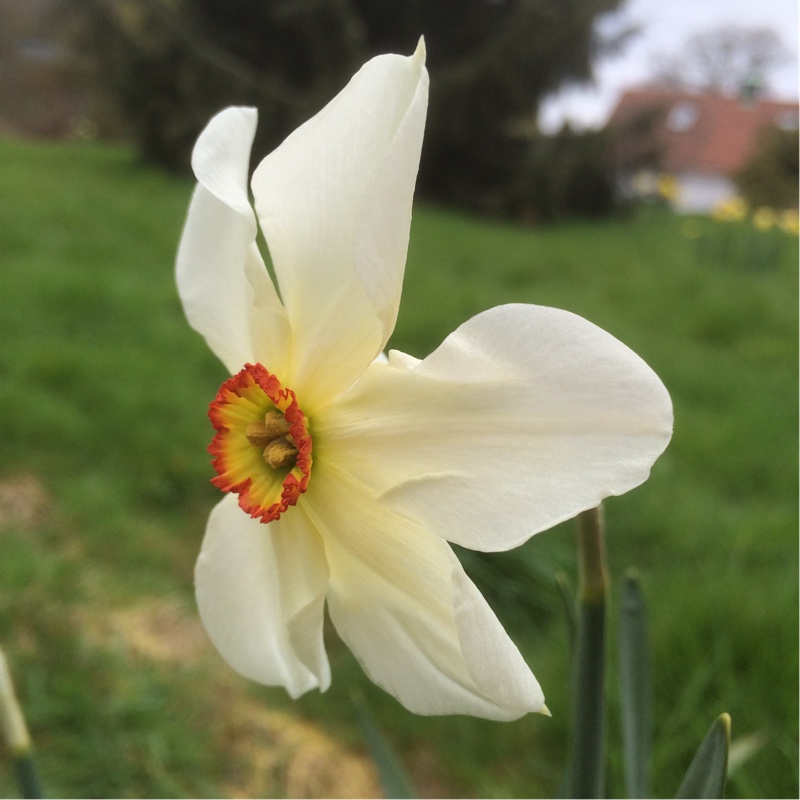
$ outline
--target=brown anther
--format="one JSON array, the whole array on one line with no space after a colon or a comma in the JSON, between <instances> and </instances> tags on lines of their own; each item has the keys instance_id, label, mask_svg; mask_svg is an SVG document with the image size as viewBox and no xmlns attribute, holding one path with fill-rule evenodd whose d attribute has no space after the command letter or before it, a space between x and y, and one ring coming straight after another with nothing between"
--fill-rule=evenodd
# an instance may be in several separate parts
<instances>
[{"instance_id":1,"label":"brown anther","mask_svg":"<svg viewBox=\"0 0 800 800\"><path fill-rule=\"evenodd\" d=\"M265 460L271 468L276 469L288 466L294 463L298 450L284 438L283 437L272 440L265 448L263 454Z\"/></svg>"},{"instance_id":2,"label":"brown anther","mask_svg":"<svg viewBox=\"0 0 800 800\"><path fill-rule=\"evenodd\" d=\"M255 421L248 424L245 430L245 436L251 444L263 447L267 445L275 436L267 433L266 427L263 421Z\"/></svg>"},{"instance_id":3,"label":"brown anther","mask_svg":"<svg viewBox=\"0 0 800 800\"><path fill-rule=\"evenodd\" d=\"M266 413L264 420L265 431L273 438L287 434L291 427L289 422L287 422L283 414L277 411L271 411Z\"/></svg>"},{"instance_id":4,"label":"brown anther","mask_svg":"<svg viewBox=\"0 0 800 800\"><path fill-rule=\"evenodd\" d=\"M265 416L264 421L255 421L248 424L245 430L245 435L249 442L260 447L264 447L269 444L272 440L286 435L290 429L290 425L281 413L276 411L270 411Z\"/></svg>"}]
</instances>

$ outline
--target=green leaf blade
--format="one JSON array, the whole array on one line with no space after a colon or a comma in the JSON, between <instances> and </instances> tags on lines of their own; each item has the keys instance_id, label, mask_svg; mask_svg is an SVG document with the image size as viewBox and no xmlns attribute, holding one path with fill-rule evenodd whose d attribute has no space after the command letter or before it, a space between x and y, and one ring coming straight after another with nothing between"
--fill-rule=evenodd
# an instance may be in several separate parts
<instances>
[{"instance_id":1,"label":"green leaf blade","mask_svg":"<svg viewBox=\"0 0 800 800\"><path fill-rule=\"evenodd\" d=\"M413 798L417 796L411 781L398 756L378 727L364 699L359 696L354 696L353 700L362 732L369 746L373 760L377 768L384 797L390 800L397 798Z\"/></svg>"},{"instance_id":2,"label":"green leaf blade","mask_svg":"<svg viewBox=\"0 0 800 800\"><path fill-rule=\"evenodd\" d=\"M727 713L723 713L714 722L702 742L677 792L676 798L724 798L727 775L731 720Z\"/></svg>"},{"instance_id":3,"label":"green leaf blade","mask_svg":"<svg viewBox=\"0 0 800 800\"><path fill-rule=\"evenodd\" d=\"M619 662L623 747L626 793L629 798L650 797L650 771L653 735L652 708L652 682L647 630L646 608L638 577L635 573L629 572L624 577L621 594L619 630Z\"/></svg>"}]
</instances>

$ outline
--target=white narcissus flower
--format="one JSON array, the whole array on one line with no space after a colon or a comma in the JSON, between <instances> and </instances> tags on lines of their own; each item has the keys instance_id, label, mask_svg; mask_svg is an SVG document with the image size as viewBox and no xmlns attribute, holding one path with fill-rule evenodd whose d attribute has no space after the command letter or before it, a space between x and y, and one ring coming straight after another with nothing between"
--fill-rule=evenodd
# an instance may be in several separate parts
<instances>
[{"instance_id":1,"label":"white narcissus flower","mask_svg":"<svg viewBox=\"0 0 800 800\"><path fill-rule=\"evenodd\" d=\"M542 691L517 649L456 559L448 542L488 552L517 546L536 533L641 483L670 438L672 415L669 397L660 380L641 359L610 335L569 312L530 305L509 305L491 309L466 322L423 361L392 350L387 363L378 359L395 325L408 242L412 200L426 113L428 81L422 44L411 58L386 55L368 62L335 99L261 162L252 179L255 214L248 199L247 174L257 114L249 108L228 108L213 119L198 140L192 159L197 180L177 259L177 284L188 319L232 373L211 406L215 484L228 493L211 513L196 570L197 599L204 626L223 657L241 674L265 684L284 686L293 698L331 681L323 639L324 609L369 676L414 713L462 713L507 720L544 708ZM257 217L269 248L277 281L275 287L256 245Z\"/></svg>"}]
</instances>

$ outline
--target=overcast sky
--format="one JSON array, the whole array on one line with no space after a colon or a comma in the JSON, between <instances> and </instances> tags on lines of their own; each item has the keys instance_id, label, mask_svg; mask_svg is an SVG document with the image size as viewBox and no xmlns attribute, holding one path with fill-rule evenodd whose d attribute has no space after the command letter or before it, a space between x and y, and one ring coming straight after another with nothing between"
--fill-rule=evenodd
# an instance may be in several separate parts
<instances>
[{"instance_id":1,"label":"overcast sky","mask_svg":"<svg viewBox=\"0 0 800 800\"><path fill-rule=\"evenodd\" d=\"M557 129L566 118L580 127L602 126L623 89L645 82L651 76L654 57L657 53L669 54L677 52L689 36L728 24L755 27L770 26L779 34L794 59L770 74L769 81L772 95L780 99L798 99L798 19L797 0L628 0L620 12L603 21L612 30L619 30L628 23L641 27L641 33L630 40L619 55L607 57L596 64L594 86L564 89L558 96L545 101L540 112L540 124L547 130Z\"/></svg>"}]
</instances>

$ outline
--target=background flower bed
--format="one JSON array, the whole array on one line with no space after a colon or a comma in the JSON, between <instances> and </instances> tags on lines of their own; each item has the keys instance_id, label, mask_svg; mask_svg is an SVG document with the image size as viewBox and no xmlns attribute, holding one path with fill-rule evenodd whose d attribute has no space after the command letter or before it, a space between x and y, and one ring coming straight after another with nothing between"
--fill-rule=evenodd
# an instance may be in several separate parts
<instances>
[{"instance_id":1,"label":"background flower bed","mask_svg":"<svg viewBox=\"0 0 800 800\"><path fill-rule=\"evenodd\" d=\"M225 374L182 318L171 269L191 185L143 167L124 149L90 144L49 145L0 141L0 264L0 429L4 458L0 473L0 641L8 650L50 795L367 795L376 791L351 699L353 689L363 692L384 732L398 746L423 796L550 796L557 788L566 753L568 646L552 572L574 573L573 524L541 534L516 552L465 561L543 684L553 720L534 717L501 724L461 717L424 719L409 714L368 682L330 630L333 688L291 704L283 694L237 680L203 636L193 604L192 568L208 511L217 498L209 478L207 405ZM616 578L629 564L639 567L649 601L656 696L655 792L673 792L710 721L725 709L732 714L734 737L761 736L763 747L733 775L728 796L792 796L797 794L797 238L769 230L770 262L698 245L742 224L697 220L688 237L684 220L652 208L628 219L521 229L420 206L415 213L403 304L393 345L422 356L466 317L499 303L517 301L559 306L583 315L630 345L664 379L675 403L675 438L646 485L607 504L609 559ZM610 797L622 792L619 754L611 747ZM8 770L0 769L0 794L16 793ZM612 698L610 733L614 744L616 710Z\"/></svg>"}]
</instances>

